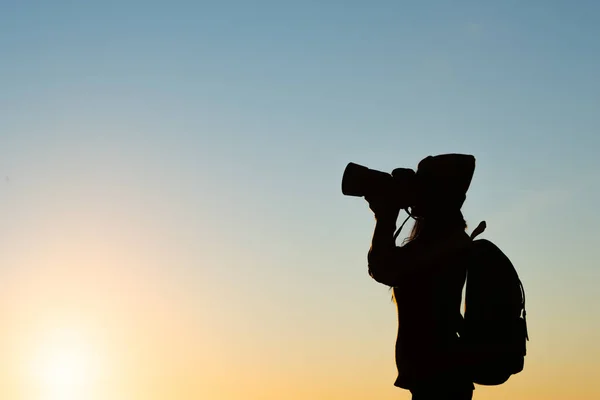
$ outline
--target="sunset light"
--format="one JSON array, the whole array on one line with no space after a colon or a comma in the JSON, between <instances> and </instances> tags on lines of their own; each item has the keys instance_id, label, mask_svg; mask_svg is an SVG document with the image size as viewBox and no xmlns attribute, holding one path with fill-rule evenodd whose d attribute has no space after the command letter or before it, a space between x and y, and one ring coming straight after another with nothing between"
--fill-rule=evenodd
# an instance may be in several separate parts
<instances>
[{"instance_id":1,"label":"sunset light","mask_svg":"<svg viewBox=\"0 0 600 400\"><path fill-rule=\"evenodd\" d=\"M76 331L60 330L51 333L41 341L38 351L34 356L32 374L41 394L41 400L72 400L88 398L98 372L98 360L95 354L95 350L81 333Z\"/></svg>"}]
</instances>

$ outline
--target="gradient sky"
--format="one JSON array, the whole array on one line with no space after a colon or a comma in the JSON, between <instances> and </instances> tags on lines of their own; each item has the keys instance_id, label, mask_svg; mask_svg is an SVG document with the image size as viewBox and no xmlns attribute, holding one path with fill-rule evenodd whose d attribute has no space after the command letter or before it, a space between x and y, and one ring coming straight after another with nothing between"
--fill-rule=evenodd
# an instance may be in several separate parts
<instances>
[{"instance_id":1,"label":"gradient sky","mask_svg":"<svg viewBox=\"0 0 600 400\"><path fill-rule=\"evenodd\" d=\"M49 352L68 352L79 337L87 375L85 399L325 400L410 399L409 394L392 386L396 374L393 353L397 322L389 290L367 277L366 257L374 221L364 200L341 196L340 180L347 161L383 170L415 166L427 155L459 151L477 156L477 169L463 210L472 230L483 219L489 224L483 236L497 243L514 262L526 287L530 336L525 370L501 387L476 389L477 400L600 399L599 226L600 172L600 3L592 1L425 1L412 3L395 1L115 1L90 2L0 1L0 348L0 397L9 399L71 400L39 376L33 366Z\"/></svg>"}]
</instances>

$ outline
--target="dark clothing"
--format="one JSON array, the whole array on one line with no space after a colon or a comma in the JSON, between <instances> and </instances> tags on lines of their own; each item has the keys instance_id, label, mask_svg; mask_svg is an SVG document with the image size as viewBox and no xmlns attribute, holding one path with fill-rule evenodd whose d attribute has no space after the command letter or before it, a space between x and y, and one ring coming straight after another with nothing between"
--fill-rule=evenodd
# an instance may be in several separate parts
<instances>
[{"instance_id":1,"label":"dark clothing","mask_svg":"<svg viewBox=\"0 0 600 400\"><path fill-rule=\"evenodd\" d=\"M412 396L412 400L471 400L473 396L473 389L451 389L443 388L440 390L429 390L425 389L421 390L411 390Z\"/></svg>"},{"instance_id":2,"label":"dark clothing","mask_svg":"<svg viewBox=\"0 0 600 400\"><path fill-rule=\"evenodd\" d=\"M412 400L471 400L473 396L474 386L472 382L467 378L465 374L461 374L454 372L447 372L437 376L431 376L430 378L421 380L410 388L412 396Z\"/></svg>"},{"instance_id":3,"label":"dark clothing","mask_svg":"<svg viewBox=\"0 0 600 400\"><path fill-rule=\"evenodd\" d=\"M459 343L458 333L462 319L460 312L462 290L466 276L466 267L462 261L465 239L466 233L461 232L443 241L429 242L417 239L401 247L373 248L369 254L369 274L379 282L392 287L398 315L398 332L395 351L398 376L395 382L396 386L413 391L413 399L417 400L440 399L438 400L470 399L474 386L466 374L458 367Z\"/></svg>"}]
</instances>

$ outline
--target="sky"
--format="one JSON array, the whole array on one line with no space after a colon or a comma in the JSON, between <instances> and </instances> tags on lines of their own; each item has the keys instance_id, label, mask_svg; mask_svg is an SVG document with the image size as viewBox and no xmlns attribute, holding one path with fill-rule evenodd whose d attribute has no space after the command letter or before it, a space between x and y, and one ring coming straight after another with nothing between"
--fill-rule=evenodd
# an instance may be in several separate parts
<instances>
[{"instance_id":1,"label":"sky","mask_svg":"<svg viewBox=\"0 0 600 400\"><path fill-rule=\"evenodd\" d=\"M471 231L483 219L488 227L482 237L492 240L511 258L525 286L530 337L524 371L498 387L476 387L475 400L600 399L600 330L599 253L600 143L600 3L591 1L424 1L420 2L332 0L278 1L21 1L1 0L0 5L0 285L0 397L18 400L151 400L155 399L258 400L410 399L410 394L393 386L396 375L393 350L397 321L389 289L369 278L365 261L375 220L363 199L342 196L340 182L346 163L354 162L387 172L397 167L415 168L424 156L446 153L474 154L478 165L463 210Z\"/></svg>"}]
</instances>

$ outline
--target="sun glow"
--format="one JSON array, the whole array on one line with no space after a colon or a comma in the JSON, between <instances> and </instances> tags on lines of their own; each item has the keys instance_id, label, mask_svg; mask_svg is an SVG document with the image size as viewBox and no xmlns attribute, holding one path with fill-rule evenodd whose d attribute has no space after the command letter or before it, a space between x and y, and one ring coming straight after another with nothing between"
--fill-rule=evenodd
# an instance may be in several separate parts
<instances>
[{"instance_id":1,"label":"sun glow","mask_svg":"<svg viewBox=\"0 0 600 400\"><path fill-rule=\"evenodd\" d=\"M81 332L70 330L58 330L47 336L35 355L33 363L33 371L43 400L75 400L88 398L94 382L97 378L98 368L98 359L90 343Z\"/></svg>"}]
</instances>

